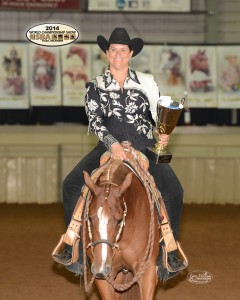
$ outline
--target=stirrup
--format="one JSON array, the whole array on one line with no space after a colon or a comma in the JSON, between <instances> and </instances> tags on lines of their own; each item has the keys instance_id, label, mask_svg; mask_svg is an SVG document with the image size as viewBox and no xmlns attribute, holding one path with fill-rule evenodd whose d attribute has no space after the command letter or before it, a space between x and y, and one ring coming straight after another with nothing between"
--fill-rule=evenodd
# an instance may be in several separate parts
<instances>
[{"instance_id":1,"label":"stirrup","mask_svg":"<svg viewBox=\"0 0 240 300\"><path fill-rule=\"evenodd\" d=\"M177 251L178 249L183 259L183 261L182 261L177 257L181 263L182 266L178 267L179 268L174 269L169 265L168 260L168 253L167 249L165 245L162 245L162 251L163 255L162 262L164 267L170 272L177 272L184 269L188 266L188 260L181 247L180 243L177 241L176 240Z\"/></svg>"},{"instance_id":2,"label":"stirrup","mask_svg":"<svg viewBox=\"0 0 240 300\"><path fill-rule=\"evenodd\" d=\"M71 257L68 259L61 258L61 254L64 252L60 253L59 252L61 248L62 248L64 244L67 245L69 245L70 244L65 242L66 238L66 234L63 234L61 237L59 242L55 248L52 253L52 258L57 262L66 266L68 266L74 263L78 260L79 254L79 248L80 236L75 234L74 238L72 242L72 246Z\"/></svg>"}]
</instances>

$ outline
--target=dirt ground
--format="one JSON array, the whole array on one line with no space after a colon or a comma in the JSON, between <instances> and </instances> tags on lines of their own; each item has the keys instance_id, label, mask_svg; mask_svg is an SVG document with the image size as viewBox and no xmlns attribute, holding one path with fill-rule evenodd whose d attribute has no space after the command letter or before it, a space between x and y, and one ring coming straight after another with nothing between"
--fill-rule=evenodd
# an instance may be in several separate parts
<instances>
[{"instance_id":1,"label":"dirt ground","mask_svg":"<svg viewBox=\"0 0 240 300\"><path fill-rule=\"evenodd\" d=\"M1 266L0 279L0 300L73 300L82 299L95 300L100 299L95 289L88 297L85 296L83 281L52 260L51 253L64 230L62 204L42 205L36 205L0 204L0 262ZM189 266L186 272L177 278L170 281L165 285L158 284L155 300L199 300L235 300L240 299L240 251L240 206L227 205L223 206L217 205L185 205L184 210L181 229L181 243L189 259ZM191 283L187 278L190 273L198 270L202 275L204 271L212 274L213 278L211 282L203 284Z\"/></svg>"}]
</instances>

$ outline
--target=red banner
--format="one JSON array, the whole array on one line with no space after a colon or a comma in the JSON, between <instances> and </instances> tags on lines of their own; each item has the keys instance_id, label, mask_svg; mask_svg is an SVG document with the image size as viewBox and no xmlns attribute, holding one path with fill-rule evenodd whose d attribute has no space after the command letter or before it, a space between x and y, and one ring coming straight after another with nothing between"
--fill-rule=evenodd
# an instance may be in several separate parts
<instances>
[{"instance_id":1,"label":"red banner","mask_svg":"<svg viewBox=\"0 0 240 300\"><path fill-rule=\"evenodd\" d=\"M28 0L0 0L0 9L13 9L34 10L52 10L50 9L59 10L65 10L63 11L69 10L73 10L80 9L80 0Z\"/></svg>"}]
</instances>

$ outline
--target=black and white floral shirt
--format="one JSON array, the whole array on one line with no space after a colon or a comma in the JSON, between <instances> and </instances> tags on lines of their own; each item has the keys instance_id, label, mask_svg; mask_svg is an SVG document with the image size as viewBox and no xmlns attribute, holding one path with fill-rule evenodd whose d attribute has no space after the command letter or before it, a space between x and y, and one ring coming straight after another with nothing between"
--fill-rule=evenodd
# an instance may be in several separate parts
<instances>
[{"instance_id":1,"label":"black and white floral shirt","mask_svg":"<svg viewBox=\"0 0 240 300\"><path fill-rule=\"evenodd\" d=\"M120 86L108 69L101 75L92 80L86 85L87 91L85 99L86 105L86 111L89 121L89 125L91 129L99 138L102 143L110 150L112 144L128 140L136 150L143 150L148 146L153 146L156 142L153 135L153 126L151 121L151 117L155 122L156 116L157 101L159 100L159 89L152 75L135 71L129 67L128 75L124 83L123 90L121 90Z\"/></svg>"}]
</instances>

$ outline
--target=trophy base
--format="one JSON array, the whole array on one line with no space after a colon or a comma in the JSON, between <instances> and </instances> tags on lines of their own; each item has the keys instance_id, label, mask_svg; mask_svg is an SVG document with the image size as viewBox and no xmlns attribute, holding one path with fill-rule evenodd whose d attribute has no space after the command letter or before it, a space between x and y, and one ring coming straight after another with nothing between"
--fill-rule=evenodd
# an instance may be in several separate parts
<instances>
[{"instance_id":1,"label":"trophy base","mask_svg":"<svg viewBox=\"0 0 240 300\"><path fill-rule=\"evenodd\" d=\"M172 153L167 152L161 153L162 152L157 153L154 149L155 148L150 148L148 147L145 154L149 159L153 161L157 164L162 163L170 163L172 158Z\"/></svg>"}]
</instances>

